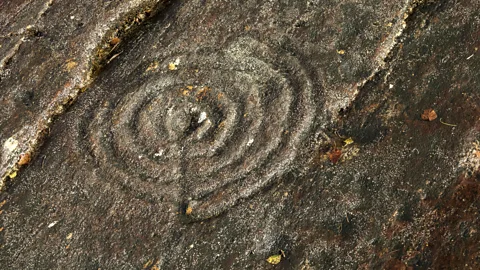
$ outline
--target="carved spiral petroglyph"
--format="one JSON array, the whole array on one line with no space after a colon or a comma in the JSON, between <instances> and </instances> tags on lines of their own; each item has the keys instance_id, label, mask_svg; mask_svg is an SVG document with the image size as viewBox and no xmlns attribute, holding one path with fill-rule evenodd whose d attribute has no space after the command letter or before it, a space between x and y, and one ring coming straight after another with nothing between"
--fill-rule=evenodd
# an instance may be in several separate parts
<instances>
[{"instance_id":1,"label":"carved spiral petroglyph","mask_svg":"<svg viewBox=\"0 0 480 270\"><path fill-rule=\"evenodd\" d=\"M308 134L314 118L314 103L312 97L312 84L298 60L288 55L280 56L267 46L250 38L243 38L234 42L223 51L200 51L167 59L159 65L167 66L169 61L177 58L181 61L177 70L155 74L139 88L112 94L100 107L92 108L92 119L84 119L87 123L82 125L81 138L102 171L108 172L108 176L102 178L127 186L133 191L155 197L155 193L168 183L177 183L181 185L190 208L192 218L207 218L217 215L241 199L248 197L280 176L293 164L301 144Z\"/></svg>"}]
</instances>

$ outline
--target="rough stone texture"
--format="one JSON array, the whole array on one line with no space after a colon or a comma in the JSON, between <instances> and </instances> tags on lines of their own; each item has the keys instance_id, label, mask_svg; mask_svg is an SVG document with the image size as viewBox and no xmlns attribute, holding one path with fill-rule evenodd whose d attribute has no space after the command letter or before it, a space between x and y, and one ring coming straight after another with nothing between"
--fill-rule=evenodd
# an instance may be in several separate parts
<instances>
[{"instance_id":1,"label":"rough stone texture","mask_svg":"<svg viewBox=\"0 0 480 270\"><path fill-rule=\"evenodd\" d=\"M0 263L7 269L435 269L476 269L480 267L479 235L480 99L479 89L480 1L213 1L93 1L6 1L0 3L0 101L0 138L3 145L1 168L6 185L0 196ZM422 121L423 111L432 108L439 118ZM267 257L284 253L279 265L268 264Z\"/></svg>"}]
</instances>

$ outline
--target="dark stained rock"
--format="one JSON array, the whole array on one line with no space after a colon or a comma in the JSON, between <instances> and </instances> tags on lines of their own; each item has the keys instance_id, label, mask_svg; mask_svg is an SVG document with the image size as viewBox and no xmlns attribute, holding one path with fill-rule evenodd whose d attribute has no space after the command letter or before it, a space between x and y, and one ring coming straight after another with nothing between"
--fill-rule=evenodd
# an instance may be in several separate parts
<instances>
[{"instance_id":1,"label":"dark stained rock","mask_svg":"<svg viewBox=\"0 0 480 270\"><path fill-rule=\"evenodd\" d=\"M0 2L0 139L3 145L0 171L3 176L3 190L0 194L0 264L9 269L246 269L479 269L478 233L480 146L479 69L480 26L479 1L211 1L87 1ZM437 119L421 120L426 109L434 109ZM278 266L266 262L271 255L282 255Z\"/></svg>"}]
</instances>

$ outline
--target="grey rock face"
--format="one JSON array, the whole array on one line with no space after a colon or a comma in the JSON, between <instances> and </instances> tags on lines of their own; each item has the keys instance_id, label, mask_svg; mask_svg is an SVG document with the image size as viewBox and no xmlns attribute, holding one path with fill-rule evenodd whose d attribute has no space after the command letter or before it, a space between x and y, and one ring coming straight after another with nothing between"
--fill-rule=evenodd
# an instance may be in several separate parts
<instances>
[{"instance_id":1,"label":"grey rock face","mask_svg":"<svg viewBox=\"0 0 480 270\"><path fill-rule=\"evenodd\" d=\"M22 268L31 269L246 269L423 269L477 267L478 169L480 165L479 91L479 1L168 1L61 1L0 3L0 95L3 108L0 114L2 192L0 196L0 263L10 269ZM271 255L279 255L280 262L266 261ZM429 114L421 120L425 109Z\"/></svg>"}]
</instances>

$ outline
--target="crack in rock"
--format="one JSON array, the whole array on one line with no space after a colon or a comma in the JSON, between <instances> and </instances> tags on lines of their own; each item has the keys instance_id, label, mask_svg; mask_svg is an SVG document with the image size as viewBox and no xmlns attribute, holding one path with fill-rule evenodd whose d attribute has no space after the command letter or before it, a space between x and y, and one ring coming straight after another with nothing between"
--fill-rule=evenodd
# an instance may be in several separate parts
<instances>
[{"instance_id":1,"label":"crack in rock","mask_svg":"<svg viewBox=\"0 0 480 270\"><path fill-rule=\"evenodd\" d=\"M394 55L398 50L402 39L408 26L408 19L420 8L426 5L441 2L434 0L406 0L404 7L401 11L397 21L392 27L392 30L389 36L379 50L380 51L375 60L378 64L377 66L368 77L359 82L354 87L353 96L354 97L348 100L348 104L343 109L345 110L352 106L356 98L365 86L370 82L374 81L382 72L387 71L383 76L385 81L391 71L390 68L395 60L396 59Z\"/></svg>"},{"instance_id":2,"label":"crack in rock","mask_svg":"<svg viewBox=\"0 0 480 270\"><path fill-rule=\"evenodd\" d=\"M90 34L90 39L85 46L85 54L82 58L82 62L73 70L72 75L64 88L55 97L42 112L34 125L27 125L22 128L5 142L0 165L0 190L4 189L7 181L15 177L18 171L24 164L19 163L22 155L34 156L47 135L55 117L61 115L71 104L75 102L79 95L87 89L95 79L98 74L108 63L119 42L115 44L111 40L115 38L120 39L126 37L149 17L153 16L165 6L168 1L162 0L138 0L134 1L127 1L108 14L110 19L97 25L96 29ZM23 42L23 37L0 63L0 73L8 62L15 54ZM53 3L53 0L49 0L40 12L33 26L27 26L22 32L26 33L33 29L41 17ZM15 140L17 144L15 148L7 147L7 143Z\"/></svg>"}]
</instances>

